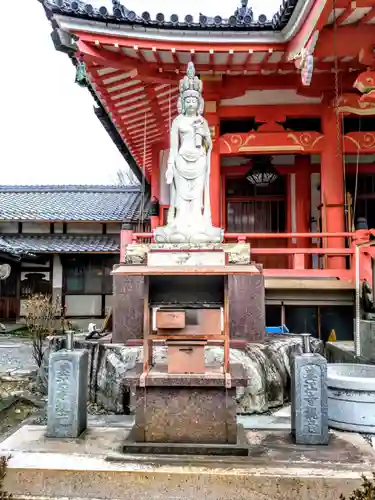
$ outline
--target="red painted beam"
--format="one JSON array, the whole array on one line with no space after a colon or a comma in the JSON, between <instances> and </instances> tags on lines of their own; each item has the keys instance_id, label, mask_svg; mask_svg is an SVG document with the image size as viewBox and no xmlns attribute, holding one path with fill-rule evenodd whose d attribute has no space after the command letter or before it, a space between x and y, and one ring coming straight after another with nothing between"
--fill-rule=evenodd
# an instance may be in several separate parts
<instances>
[{"instance_id":1,"label":"red painted beam","mask_svg":"<svg viewBox=\"0 0 375 500\"><path fill-rule=\"evenodd\" d=\"M321 31L317 45L313 55L316 57L323 58L335 55L338 57L352 56L357 57L362 48L371 47L374 43L374 28L371 24L367 25L359 24L357 25L348 25L342 26L337 29L337 36L333 27L326 27ZM335 51L332 48L336 46ZM349 39L351 43L347 43Z\"/></svg>"},{"instance_id":2,"label":"red painted beam","mask_svg":"<svg viewBox=\"0 0 375 500\"><path fill-rule=\"evenodd\" d=\"M373 7L367 14L360 19L359 23L361 24L365 24L371 22L375 17L375 8Z\"/></svg>"},{"instance_id":3,"label":"red painted beam","mask_svg":"<svg viewBox=\"0 0 375 500\"><path fill-rule=\"evenodd\" d=\"M305 238L327 238L348 237L352 238L356 233L351 232L333 233L296 233L293 232L289 233L224 233L224 240L233 240L270 239L282 239ZM152 233L133 232L133 241L139 239L147 239L152 237ZM365 231L364 238L368 236L371 233Z\"/></svg>"},{"instance_id":4,"label":"red painted beam","mask_svg":"<svg viewBox=\"0 0 375 500\"><path fill-rule=\"evenodd\" d=\"M285 75L262 75L244 76L240 78L237 76L223 75L221 99L226 99L238 97L242 95L248 90L270 89L274 90L291 89L296 89L300 84L300 74L289 74ZM323 92L332 91L334 88L334 76L332 72L325 74L318 74L314 75L314 81L310 93L320 97ZM350 72L352 73L340 75L340 84L342 87L342 92L353 91L353 84L357 76L361 72Z\"/></svg>"},{"instance_id":5,"label":"red painted beam","mask_svg":"<svg viewBox=\"0 0 375 500\"><path fill-rule=\"evenodd\" d=\"M298 247L292 248L277 247L271 248L255 248L251 247L251 255L273 255L277 254L284 255L354 255L354 248L299 248Z\"/></svg>"},{"instance_id":6,"label":"red painted beam","mask_svg":"<svg viewBox=\"0 0 375 500\"><path fill-rule=\"evenodd\" d=\"M229 118L243 118L256 117L258 121L266 121L261 118L268 118L271 113L274 118L276 114L285 117L320 117L324 106L320 104L308 104L292 105L294 104L286 105L279 104L277 105L265 105L243 106L220 106L218 109L218 114L222 119ZM284 121L278 119L276 121Z\"/></svg>"},{"instance_id":7,"label":"red painted beam","mask_svg":"<svg viewBox=\"0 0 375 500\"><path fill-rule=\"evenodd\" d=\"M325 24L326 24L334 6L333 0L316 0L307 18L298 33L288 44L288 49L289 57L295 57L306 45L313 34L316 30L321 31ZM337 8L344 7L345 9L350 0L336 0L335 4Z\"/></svg>"},{"instance_id":8,"label":"red painted beam","mask_svg":"<svg viewBox=\"0 0 375 500\"><path fill-rule=\"evenodd\" d=\"M354 232L330 233L295 233L291 232L289 233L225 233L225 239L244 239L248 240L255 239L282 239L305 238L316 238L353 237Z\"/></svg>"},{"instance_id":9,"label":"red painted beam","mask_svg":"<svg viewBox=\"0 0 375 500\"><path fill-rule=\"evenodd\" d=\"M339 269L335 270L331 269L323 269L325 270L317 269L269 269L265 268L267 269L263 269L263 275L267 278L281 278L296 279L311 278L318 279L333 278L342 280L353 281L353 273L351 270Z\"/></svg>"},{"instance_id":10,"label":"red painted beam","mask_svg":"<svg viewBox=\"0 0 375 500\"><path fill-rule=\"evenodd\" d=\"M171 74L166 74L161 77L159 72L150 70L147 66L138 61L134 58L121 54L114 53L100 48L95 48L88 44L80 40L78 43L80 56L81 54L84 58L85 62L96 62L104 66L119 69L126 71L137 69L139 79L143 81L147 81L151 83L165 83L166 81L178 83L177 75Z\"/></svg>"},{"instance_id":11,"label":"red painted beam","mask_svg":"<svg viewBox=\"0 0 375 500\"><path fill-rule=\"evenodd\" d=\"M156 49L156 51L169 51L173 48L177 51L187 52L191 54L202 52L209 53L213 48L216 53L229 53L231 49L240 52L247 52L251 49L255 52L268 52L269 48L275 51L284 51L286 44L280 43L255 44L250 42L245 44L236 42L235 37L230 43L212 42L208 43L188 42L178 41L180 42L136 38L136 35L132 37L125 37L91 34L85 32L77 31L75 33L83 43L94 43L98 40L101 45L113 45L117 44L121 47L125 47L151 50Z\"/></svg>"}]
</instances>

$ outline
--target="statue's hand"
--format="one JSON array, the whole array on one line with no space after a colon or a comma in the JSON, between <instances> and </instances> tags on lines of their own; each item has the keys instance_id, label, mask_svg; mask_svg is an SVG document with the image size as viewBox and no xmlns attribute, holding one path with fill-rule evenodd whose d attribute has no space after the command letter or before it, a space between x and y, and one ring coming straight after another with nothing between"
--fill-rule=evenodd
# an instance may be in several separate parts
<instances>
[{"instance_id":1,"label":"statue's hand","mask_svg":"<svg viewBox=\"0 0 375 500\"><path fill-rule=\"evenodd\" d=\"M168 165L168 167L166 173L166 180L167 184L171 184L173 180L173 170L171 165Z\"/></svg>"}]
</instances>

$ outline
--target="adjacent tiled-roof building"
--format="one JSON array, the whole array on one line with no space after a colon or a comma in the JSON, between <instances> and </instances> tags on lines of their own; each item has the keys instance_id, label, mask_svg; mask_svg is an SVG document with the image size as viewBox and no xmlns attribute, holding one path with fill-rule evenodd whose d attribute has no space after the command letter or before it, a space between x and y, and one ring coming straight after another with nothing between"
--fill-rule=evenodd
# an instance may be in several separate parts
<instances>
[{"instance_id":1,"label":"adjacent tiled-roof building","mask_svg":"<svg viewBox=\"0 0 375 500\"><path fill-rule=\"evenodd\" d=\"M147 223L149 212L149 198L147 194L142 195L140 186L65 185L67 186L0 186L0 254L19 258L26 255L56 253L118 253L120 244L119 230L121 223L129 223L136 227ZM17 231L17 224L21 226L33 225L28 235L22 228ZM74 234L69 234L69 227L76 223L83 223L75 227ZM3 230L8 223L13 229ZM108 225L116 229L105 231Z\"/></svg>"},{"instance_id":2,"label":"adjacent tiled-roof building","mask_svg":"<svg viewBox=\"0 0 375 500\"><path fill-rule=\"evenodd\" d=\"M88 222L92 221L105 222L137 222L148 218L148 197L141 194L141 188L137 186L80 186L69 185L65 186L0 186L0 221L45 221L58 222L73 221ZM143 215L141 208L143 204Z\"/></svg>"},{"instance_id":3,"label":"adjacent tiled-roof building","mask_svg":"<svg viewBox=\"0 0 375 500\"><path fill-rule=\"evenodd\" d=\"M26 253L36 253L40 254L47 253L118 253L120 248L118 236L110 235L33 235L6 235L0 239L0 252L2 239L9 251L17 250Z\"/></svg>"}]
</instances>

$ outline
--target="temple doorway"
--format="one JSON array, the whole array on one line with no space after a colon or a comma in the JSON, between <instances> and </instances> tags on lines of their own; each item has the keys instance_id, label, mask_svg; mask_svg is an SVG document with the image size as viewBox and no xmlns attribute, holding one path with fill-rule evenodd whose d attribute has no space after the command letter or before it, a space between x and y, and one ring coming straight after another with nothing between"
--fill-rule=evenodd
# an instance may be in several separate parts
<instances>
[{"instance_id":1,"label":"temple doorway","mask_svg":"<svg viewBox=\"0 0 375 500\"><path fill-rule=\"evenodd\" d=\"M19 296L19 291L20 273L19 269L17 265L11 262L11 272L8 278L4 280L0 280L0 321L7 322L15 322L19 316L20 303Z\"/></svg>"},{"instance_id":2,"label":"temple doorway","mask_svg":"<svg viewBox=\"0 0 375 500\"><path fill-rule=\"evenodd\" d=\"M286 229L286 192L284 176L280 175L276 181L266 186L257 186L252 184L243 176L226 178L226 232L235 233L283 233ZM266 268L287 268L287 257L282 255L269 255L263 256L257 255L254 260L262 264ZM267 238L265 239L251 240L251 248L275 248L287 246L287 240L282 238Z\"/></svg>"}]
</instances>

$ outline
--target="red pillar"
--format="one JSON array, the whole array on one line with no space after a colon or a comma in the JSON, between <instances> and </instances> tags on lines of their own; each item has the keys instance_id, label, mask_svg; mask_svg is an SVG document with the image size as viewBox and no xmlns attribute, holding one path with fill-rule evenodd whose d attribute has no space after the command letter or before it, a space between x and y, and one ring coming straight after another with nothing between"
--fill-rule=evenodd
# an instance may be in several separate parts
<instances>
[{"instance_id":1,"label":"red pillar","mask_svg":"<svg viewBox=\"0 0 375 500\"><path fill-rule=\"evenodd\" d=\"M327 105L322 118L322 125L324 136L324 147L321 157L321 192L322 214L322 231L331 233L344 232L345 228L344 201L344 159L338 150L338 139L337 134L340 133L340 148L341 146L341 130L337 131L337 123L335 110L330 106ZM327 267L331 269L345 269L345 257L339 256L332 256L327 258ZM336 238L327 238L324 244L325 247L334 248L345 248L345 238L338 237Z\"/></svg>"},{"instance_id":2,"label":"red pillar","mask_svg":"<svg viewBox=\"0 0 375 500\"><path fill-rule=\"evenodd\" d=\"M124 223L121 228L120 235L120 263L126 262L125 261L126 249L127 245L132 243L132 239L133 231L132 225L128 223Z\"/></svg>"},{"instance_id":3,"label":"red pillar","mask_svg":"<svg viewBox=\"0 0 375 500\"><path fill-rule=\"evenodd\" d=\"M211 157L210 191L211 213L213 227L220 227L221 220L220 216L221 202L221 184L220 161L220 156L217 145L214 145Z\"/></svg>"},{"instance_id":4,"label":"red pillar","mask_svg":"<svg viewBox=\"0 0 375 500\"><path fill-rule=\"evenodd\" d=\"M220 227L221 223L221 219L220 215L221 209L221 181L220 158L219 147L217 139L218 139L220 134L219 125L219 119L216 113L207 113L206 116L211 133L211 137L213 142L213 148L211 156L210 186L210 198L212 222L213 226Z\"/></svg>"},{"instance_id":5,"label":"red pillar","mask_svg":"<svg viewBox=\"0 0 375 500\"><path fill-rule=\"evenodd\" d=\"M154 145L152 149L152 160L151 183L151 200L155 199L159 201L160 193L160 149L158 145ZM156 227L160 226L160 213L159 216L151 216L151 230L155 229Z\"/></svg>"},{"instance_id":6,"label":"red pillar","mask_svg":"<svg viewBox=\"0 0 375 500\"><path fill-rule=\"evenodd\" d=\"M310 157L305 155L301 155L295 157L295 165L296 169L295 174L295 191L296 229L296 233L306 233L310 232L311 210L311 184L310 161ZM300 248L311 248L311 239L307 238L297 238L296 246ZM311 268L311 260L310 256L305 256L305 268Z\"/></svg>"}]
</instances>

